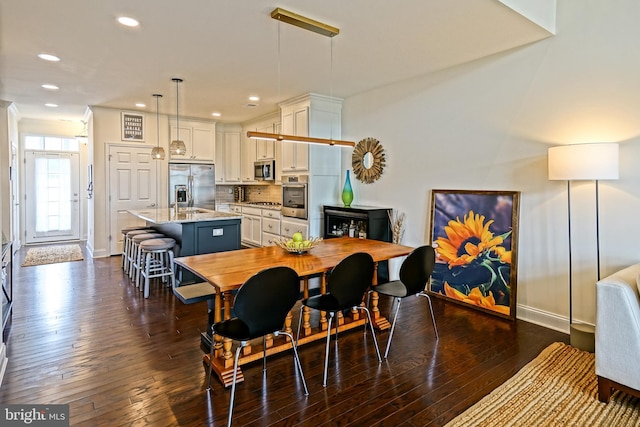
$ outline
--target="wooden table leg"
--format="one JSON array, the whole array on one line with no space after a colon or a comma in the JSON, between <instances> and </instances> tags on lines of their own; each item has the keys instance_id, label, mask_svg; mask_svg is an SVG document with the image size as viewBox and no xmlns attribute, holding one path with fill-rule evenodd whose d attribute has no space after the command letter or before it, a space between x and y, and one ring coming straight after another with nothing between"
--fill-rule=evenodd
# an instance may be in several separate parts
<instances>
[{"instance_id":1,"label":"wooden table leg","mask_svg":"<svg viewBox=\"0 0 640 427\"><path fill-rule=\"evenodd\" d=\"M310 318L311 308L304 306L302 312L302 318L303 322L302 327L303 336L307 336L311 334L311 329ZM309 298L309 278L304 276L303 283L303 296L305 299Z\"/></svg>"},{"instance_id":2,"label":"wooden table leg","mask_svg":"<svg viewBox=\"0 0 640 427\"><path fill-rule=\"evenodd\" d=\"M379 296L377 292L373 291L371 294L371 315L373 324L376 328L380 330L384 330L389 329L391 325L386 318L381 315L378 305L379 301ZM375 289L375 287L378 283L378 263L376 262L374 266L373 289Z\"/></svg>"},{"instance_id":3,"label":"wooden table leg","mask_svg":"<svg viewBox=\"0 0 640 427\"><path fill-rule=\"evenodd\" d=\"M320 330L325 331L326 331L328 324L326 313L325 311L321 311L320 314ZM326 272L320 276L320 293L324 295L327 291L326 286Z\"/></svg>"},{"instance_id":4,"label":"wooden table leg","mask_svg":"<svg viewBox=\"0 0 640 427\"><path fill-rule=\"evenodd\" d=\"M219 323L222 319L222 303L223 295L219 294L214 300L214 323ZM222 357L222 341L220 336L216 334L212 338L214 341L214 357Z\"/></svg>"}]
</instances>

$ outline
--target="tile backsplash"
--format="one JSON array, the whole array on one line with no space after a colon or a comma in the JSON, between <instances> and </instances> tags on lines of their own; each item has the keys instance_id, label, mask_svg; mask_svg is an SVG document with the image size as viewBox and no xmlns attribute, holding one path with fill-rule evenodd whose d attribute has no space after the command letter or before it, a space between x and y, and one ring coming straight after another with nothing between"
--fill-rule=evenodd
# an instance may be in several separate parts
<instances>
[{"instance_id":1,"label":"tile backsplash","mask_svg":"<svg viewBox=\"0 0 640 427\"><path fill-rule=\"evenodd\" d=\"M244 185L245 193L245 201L252 202L281 202L282 192L280 185ZM228 203L235 202L234 193L235 185L216 185L216 203Z\"/></svg>"}]
</instances>

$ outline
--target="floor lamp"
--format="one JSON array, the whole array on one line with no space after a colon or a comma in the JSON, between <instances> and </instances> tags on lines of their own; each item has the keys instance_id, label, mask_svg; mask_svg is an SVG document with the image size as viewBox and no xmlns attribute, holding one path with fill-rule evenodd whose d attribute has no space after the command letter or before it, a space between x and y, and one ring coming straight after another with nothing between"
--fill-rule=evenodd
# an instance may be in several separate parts
<instances>
[{"instance_id":1,"label":"floor lamp","mask_svg":"<svg viewBox=\"0 0 640 427\"><path fill-rule=\"evenodd\" d=\"M619 178L619 153L618 144L612 143L587 143L583 144L565 145L548 148L548 180L567 180L568 232L569 258L569 316L571 345L586 351L594 351L594 328L590 325L573 323L572 290L572 258L571 249L572 245L571 232L571 181L582 180L595 180L596 228L597 266L597 280L600 280L600 249L599 226L599 203L598 184L599 180L614 180Z\"/></svg>"}]
</instances>

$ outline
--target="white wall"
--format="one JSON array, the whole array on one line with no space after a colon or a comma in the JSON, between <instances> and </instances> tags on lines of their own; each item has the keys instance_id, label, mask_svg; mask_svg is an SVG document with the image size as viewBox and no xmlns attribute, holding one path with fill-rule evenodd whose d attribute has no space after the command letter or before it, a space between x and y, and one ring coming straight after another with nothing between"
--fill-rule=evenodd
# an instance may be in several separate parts
<instances>
[{"instance_id":1,"label":"white wall","mask_svg":"<svg viewBox=\"0 0 640 427\"><path fill-rule=\"evenodd\" d=\"M121 140L121 114L123 110L97 107L91 107L93 118L91 125L93 140L90 159L93 163L94 177L94 197L91 211L93 218L94 229L89 231L93 257L110 256L109 232L110 232L108 192L107 178L108 174L108 164L107 153L110 144L137 146L153 146L158 144L158 136L155 113L136 112L145 116L145 142L130 142ZM169 157L169 120L167 116L159 114L160 146L164 148L167 155L160 167L161 177L160 188L166 188L166 179ZM166 192L161 192L160 197L164 198ZM162 200L159 204L163 205L167 202ZM114 240L120 236L113 236Z\"/></svg>"},{"instance_id":2,"label":"white wall","mask_svg":"<svg viewBox=\"0 0 640 427\"><path fill-rule=\"evenodd\" d=\"M379 139L386 151L387 166L380 181L367 185L352 179L356 203L392 207L407 213L407 230L403 243L414 246L429 242L430 193L432 189L521 190L517 299L518 317L568 331L568 256L566 183L547 180L547 149L554 145L584 142L620 142L620 180L600 183L600 225L602 277L639 260L640 229L634 225L640 206L640 169L634 167L634 159L640 159L640 56L638 52L640 3L634 0L560 0L557 12L557 35L534 44L427 76L371 91L346 99L343 110L343 138L357 141L368 136ZM574 317L589 322L595 322L595 295L596 265L594 184L576 182L572 186ZM351 151L343 148L343 170L350 167Z\"/></svg>"}]
</instances>

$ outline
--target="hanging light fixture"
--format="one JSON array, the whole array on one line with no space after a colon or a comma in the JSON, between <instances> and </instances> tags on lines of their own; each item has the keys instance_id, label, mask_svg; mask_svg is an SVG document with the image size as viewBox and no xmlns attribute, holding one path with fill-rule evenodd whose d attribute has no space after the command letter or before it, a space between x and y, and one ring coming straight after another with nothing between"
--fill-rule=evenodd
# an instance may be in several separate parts
<instances>
[{"instance_id":1,"label":"hanging light fixture","mask_svg":"<svg viewBox=\"0 0 640 427\"><path fill-rule=\"evenodd\" d=\"M157 145L152 149L151 153L152 159L157 160L165 160L165 152L162 146L161 148L160 145L159 120L159 99L164 95L158 94L152 94L156 99L156 114L157 136Z\"/></svg>"},{"instance_id":2,"label":"hanging light fixture","mask_svg":"<svg viewBox=\"0 0 640 427\"><path fill-rule=\"evenodd\" d=\"M170 146L170 153L173 155L186 155L186 146L184 141L180 140L179 135L179 114L178 109L179 91L178 89L179 85L183 80L179 78L175 78L171 79L176 83L176 139L171 141Z\"/></svg>"},{"instance_id":3,"label":"hanging light fixture","mask_svg":"<svg viewBox=\"0 0 640 427\"><path fill-rule=\"evenodd\" d=\"M328 25L280 8L277 8L272 11L271 18L332 38L339 33L339 29ZM253 139L271 140L275 141L292 142L346 146L355 146L355 142L349 141L320 138L278 134L253 131L247 131L247 137ZM280 38L278 32L278 47L280 50ZM278 80L280 71L278 68Z\"/></svg>"}]
</instances>

